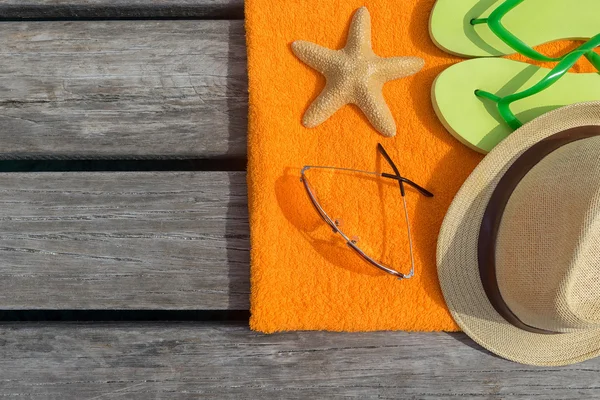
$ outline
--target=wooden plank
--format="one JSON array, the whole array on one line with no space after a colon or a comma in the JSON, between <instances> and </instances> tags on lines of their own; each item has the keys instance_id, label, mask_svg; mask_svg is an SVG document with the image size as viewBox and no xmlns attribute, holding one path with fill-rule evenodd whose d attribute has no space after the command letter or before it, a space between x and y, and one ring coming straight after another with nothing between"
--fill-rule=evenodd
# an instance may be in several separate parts
<instances>
[{"instance_id":1,"label":"wooden plank","mask_svg":"<svg viewBox=\"0 0 600 400\"><path fill-rule=\"evenodd\" d=\"M0 158L9 159L28 157L100 158L105 157L244 157L246 149L247 105L247 85L243 21L94 21L90 22L0 22L0 125Z\"/></svg>"},{"instance_id":2,"label":"wooden plank","mask_svg":"<svg viewBox=\"0 0 600 400\"><path fill-rule=\"evenodd\" d=\"M0 0L0 20L45 19L128 19L151 18L187 18L210 19L243 19L243 0Z\"/></svg>"},{"instance_id":3,"label":"wooden plank","mask_svg":"<svg viewBox=\"0 0 600 400\"><path fill-rule=\"evenodd\" d=\"M266 336L250 332L242 325L208 323L162 324L60 324L6 325L0 328L0 395L9 398L79 400L84 399L176 399L180 400L204 398L225 399L304 399L319 398L437 399L444 398L517 399L591 399L600 396L597 382L600 363L598 359L565 368L538 368L511 363L482 350L463 334L383 332L358 334L309 332L279 334Z\"/></svg>"},{"instance_id":4,"label":"wooden plank","mask_svg":"<svg viewBox=\"0 0 600 400\"><path fill-rule=\"evenodd\" d=\"M245 176L243 172L58 172L54 173L0 173L0 309L249 309L249 241Z\"/></svg>"}]
</instances>

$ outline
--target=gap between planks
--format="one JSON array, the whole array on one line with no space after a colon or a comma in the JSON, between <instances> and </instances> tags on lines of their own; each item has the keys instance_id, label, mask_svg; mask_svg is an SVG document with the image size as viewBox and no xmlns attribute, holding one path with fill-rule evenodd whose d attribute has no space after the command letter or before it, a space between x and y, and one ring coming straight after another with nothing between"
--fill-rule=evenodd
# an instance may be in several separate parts
<instances>
[{"instance_id":1,"label":"gap between planks","mask_svg":"<svg viewBox=\"0 0 600 400\"><path fill-rule=\"evenodd\" d=\"M51 20L60 19L85 20L128 19L176 19L180 18L191 19L243 19L243 0L0 0L0 21L27 20Z\"/></svg>"}]
</instances>

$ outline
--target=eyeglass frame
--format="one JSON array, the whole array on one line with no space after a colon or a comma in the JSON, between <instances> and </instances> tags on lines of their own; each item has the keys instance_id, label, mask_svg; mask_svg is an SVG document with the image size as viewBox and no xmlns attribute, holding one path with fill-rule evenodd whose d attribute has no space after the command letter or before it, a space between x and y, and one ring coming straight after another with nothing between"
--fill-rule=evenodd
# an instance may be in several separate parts
<instances>
[{"instance_id":1,"label":"eyeglass frame","mask_svg":"<svg viewBox=\"0 0 600 400\"><path fill-rule=\"evenodd\" d=\"M347 243L345 244L352 249L368 263L381 270L396 277L400 280L413 278L415 270L414 254L410 224L405 196L406 196L405 184L410 186L426 197L435 197L431 192L412 181L402 176L395 164L382 145L378 143L377 149L395 173L394 174L373 172L346 168L317 166L308 165L303 167L301 171L301 180L313 205L321 217L332 229L334 233L339 233ZM320 204L306 177L306 172L311 169L325 169L365 174L394 180L398 181L402 199L409 243L409 248L411 267L409 274L405 274L384 265L368 255L361 249L357 246L357 240L349 238L341 229L338 220L333 220L327 213Z\"/></svg>"}]
</instances>

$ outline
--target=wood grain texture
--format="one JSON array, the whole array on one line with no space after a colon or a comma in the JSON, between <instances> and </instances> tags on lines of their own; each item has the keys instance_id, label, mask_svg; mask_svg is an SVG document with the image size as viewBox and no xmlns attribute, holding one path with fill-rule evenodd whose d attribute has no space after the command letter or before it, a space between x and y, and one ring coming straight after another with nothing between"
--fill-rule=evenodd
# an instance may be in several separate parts
<instances>
[{"instance_id":1,"label":"wood grain texture","mask_svg":"<svg viewBox=\"0 0 600 400\"><path fill-rule=\"evenodd\" d=\"M247 310L249 306L249 247L245 174L240 172L141 172L83 173L68 172L64 173L0 173L0 309L232 309Z\"/></svg>"},{"instance_id":2,"label":"wood grain texture","mask_svg":"<svg viewBox=\"0 0 600 400\"><path fill-rule=\"evenodd\" d=\"M243 19L243 0L0 0L0 20L39 19L128 19L151 18L183 18L224 19Z\"/></svg>"},{"instance_id":3,"label":"wood grain texture","mask_svg":"<svg viewBox=\"0 0 600 400\"><path fill-rule=\"evenodd\" d=\"M310 332L277 334L266 336L251 332L241 324L189 323L142 324L8 324L0 327L0 395L9 398L77 400L86 399L248 399L303 399L344 398L367 399L430 399L453 398L494 399L591 399L600 396L598 383L599 359L564 368L537 368L512 363L496 357L481 349L462 334L385 332L358 334Z\"/></svg>"},{"instance_id":4,"label":"wood grain texture","mask_svg":"<svg viewBox=\"0 0 600 400\"><path fill-rule=\"evenodd\" d=\"M94 21L90 22L0 22L0 125L0 158L9 159L28 157L96 158L183 157L244 157L246 150L247 109L247 85L243 21Z\"/></svg>"}]
</instances>

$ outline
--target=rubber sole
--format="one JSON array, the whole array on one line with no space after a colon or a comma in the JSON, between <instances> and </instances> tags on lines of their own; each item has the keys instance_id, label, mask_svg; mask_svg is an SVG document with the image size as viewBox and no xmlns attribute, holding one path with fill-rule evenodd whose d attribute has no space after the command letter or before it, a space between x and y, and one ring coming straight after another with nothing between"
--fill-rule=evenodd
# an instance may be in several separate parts
<instances>
[{"instance_id":1,"label":"rubber sole","mask_svg":"<svg viewBox=\"0 0 600 400\"><path fill-rule=\"evenodd\" d=\"M526 0L509 12L502 20L503 25L512 33L531 47L554 41L565 39L589 39L600 32L600 23L598 19L600 12L600 0ZM512 54L516 52L499 39L489 28L487 24L471 25L471 19L486 17L505 0L438 0L432 11L430 21L430 35L435 44L446 52L464 57L486 57Z\"/></svg>"},{"instance_id":2,"label":"rubber sole","mask_svg":"<svg viewBox=\"0 0 600 400\"><path fill-rule=\"evenodd\" d=\"M502 97L527 89L537 83L549 73L549 69L512 60L500 58L481 58L462 62L449 67L436 78L432 87L432 101L437 116L448 131L461 142L478 152L487 153L501 141L513 132L500 116L496 104L492 101L475 96L475 90L484 90ZM547 112L565 105L582 102L600 100L600 77L598 73L568 73L552 86L540 93L511 104L511 109L522 123L526 123Z\"/></svg>"}]
</instances>

